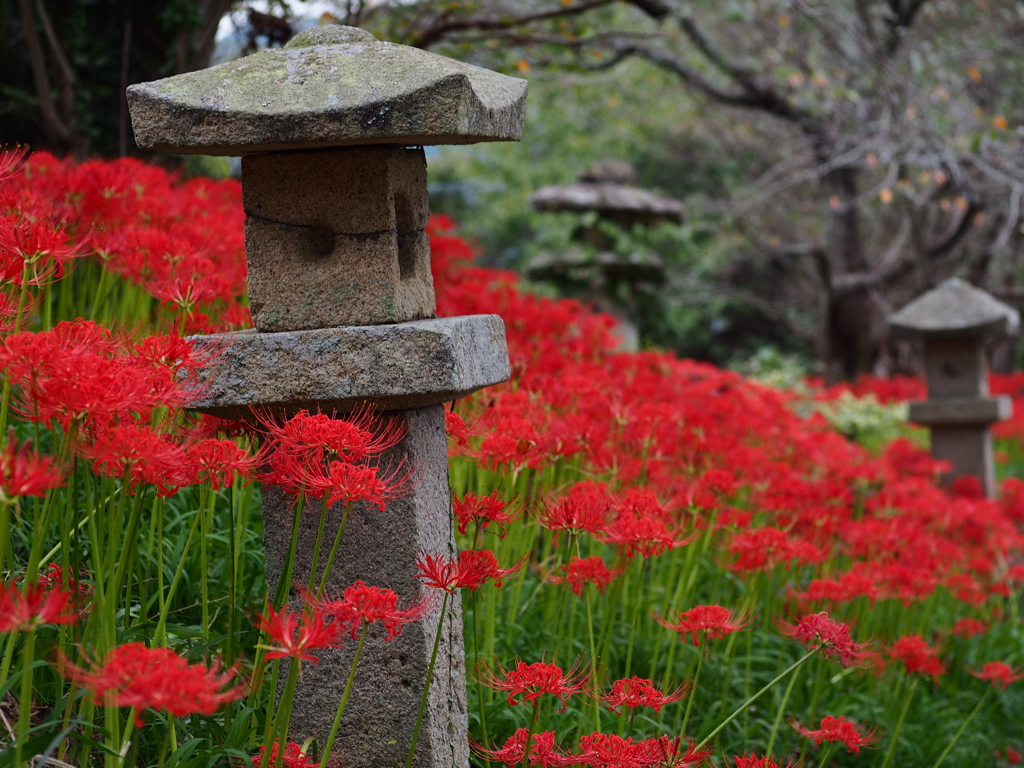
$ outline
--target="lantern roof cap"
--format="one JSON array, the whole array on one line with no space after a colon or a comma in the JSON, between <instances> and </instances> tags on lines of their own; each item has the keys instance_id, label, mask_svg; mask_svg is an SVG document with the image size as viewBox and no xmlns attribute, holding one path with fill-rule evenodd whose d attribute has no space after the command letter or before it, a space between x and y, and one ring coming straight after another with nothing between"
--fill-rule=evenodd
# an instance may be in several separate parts
<instances>
[{"instance_id":1,"label":"lantern roof cap","mask_svg":"<svg viewBox=\"0 0 1024 768\"><path fill-rule=\"evenodd\" d=\"M923 294L889 317L889 327L895 333L926 338L978 338L991 335L1015 335L1019 330L1020 318L1018 311L985 292L958 278L951 278Z\"/></svg>"},{"instance_id":2,"label":"lantern roof cap","mask_svg":"<svg viewBox=\"0 0 1024 768\"><path fill-rule=\"evenodd\" d=\"M527 96L527 82L416 48L379 41L370 33L357 28L334 25L303 31L282 48L266 50L232 62L129 87L127 93L134 133L139 148L177 153L240 156L257 153L372 144L429 145L520 140Z\"/></svg>"}]
</instances>

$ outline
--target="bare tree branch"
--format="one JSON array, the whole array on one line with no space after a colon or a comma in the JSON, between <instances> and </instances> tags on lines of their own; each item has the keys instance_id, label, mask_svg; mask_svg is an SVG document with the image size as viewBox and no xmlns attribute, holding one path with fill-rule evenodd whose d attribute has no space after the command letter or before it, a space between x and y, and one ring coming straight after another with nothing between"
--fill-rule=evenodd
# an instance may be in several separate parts
<instances>
[{"instance_id":1,"label":"bare tree branch","mask_svg":"<svg viewBox=\"0 0 1024 768\"><path fill-rule=\"evenodd\" d=\"M29 0L17 0L32 72L34 85L45 127L58 143L68 146L73 142L74 136L71 126L66 123L57 112L53 99L44 52L35 22L34 14Z\"/></svg>"},{"instance_id":2,"label":"bare tree branch","mask_svg":"<svg viewBox=\"0 0 1024 768\"><path fill-rule=\"evenodd\" d=\"M437 43L449 35L462 31L503 30L522 26L535 22L578 15L599 7L610 4L614 0L583 0L585 1L552 10L518 16L496 17L472 17L448 20L443 15L431 26L421 33L412 37L408 44L421 48L427 48Z\"/></svg>"}]
</instances>

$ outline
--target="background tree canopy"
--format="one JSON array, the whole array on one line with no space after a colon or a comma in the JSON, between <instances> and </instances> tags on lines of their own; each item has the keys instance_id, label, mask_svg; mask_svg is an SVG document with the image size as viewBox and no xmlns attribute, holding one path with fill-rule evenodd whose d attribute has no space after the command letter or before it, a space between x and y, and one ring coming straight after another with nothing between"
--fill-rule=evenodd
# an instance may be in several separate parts
<instances>
[{"instance_id":1,"label":"background tree canopy","mask_svg":"<svg viewBox=\"0 0 1024 768\"><path fill-rule=\"evenodd\" d=\"M530 79L532 91L529 122L522 145L460 148L431 156L434 209L454 214L491 263L520 268L537 250L564 244L572 227L565 216L530 212L525 199L540 185L570 181L594 159L614 157L633 161L642 184L683 199L689 216L682 228L652 235L671 268L669 283L643 305L642 329L648 341L722 363L767 343L814 358L831 379L909 366L905 351L886 343L884 319L889 312L950 275L962 276L1015 304L1023 301L1020 200L1024 190L1019 53L1024 37L1024 6L1018 2L927 0L407 0L371 3L335 2L331 19L366 27L383 39L415 45ZM130 147L121 95L125 84L207 64L216 22L233 4L228 0L76 3L53 0L3 0L4 65L0 109L0 140L22 140L68 152L124 153ZM281 43L269 25L253 40ZM270 8L272 18L287 18L288 4Z\"/></svg>"}]
</instances>

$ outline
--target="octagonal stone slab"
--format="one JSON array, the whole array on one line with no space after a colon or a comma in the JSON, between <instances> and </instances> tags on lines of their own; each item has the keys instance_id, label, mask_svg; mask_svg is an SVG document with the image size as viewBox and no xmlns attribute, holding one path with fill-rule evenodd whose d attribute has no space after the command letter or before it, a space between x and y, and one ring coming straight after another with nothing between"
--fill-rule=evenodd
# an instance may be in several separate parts
<instances>
[{"instance_id":1,"label":"octagonal stone slab","mask_svg":"<svg viewBox=\"0 0 1024 768\"><path fill-rule=\"evenodd\" d=\"M200 370L187 408L226 418L245 418L253 410L287 415L303 409L340 414L364 407L390 411L418 408L461 398L481 388L506 381L511 376L502 318L494 314L424 320L388 325L357 326L275 333L245 331L192 338L197 354L211 356L211 362Z\"/></svg>"},{"instance_id":2,"label":"octagonal stone slab","mask_svg":"<svg viewBox=\"0 0 1024 768\"><path fill-rule=\"evenodd\" d=\"M268 50L222 65L129 87L127 95L135 139L140 148L167 152L238 156L264 152L369 144L433 145L519 140L524 122L527 82L411 47L381 42L363 30L337 26L300 33L284 48Z\"/></svg>"}]
</instances>

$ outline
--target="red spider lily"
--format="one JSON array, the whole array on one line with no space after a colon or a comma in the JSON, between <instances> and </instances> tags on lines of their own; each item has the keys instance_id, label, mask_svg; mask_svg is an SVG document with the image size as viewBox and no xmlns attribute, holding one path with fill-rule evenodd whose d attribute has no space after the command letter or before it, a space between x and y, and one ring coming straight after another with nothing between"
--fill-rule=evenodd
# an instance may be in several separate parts
<instances>
[{"instance_id":1,"label":"red spider lily","mask_svg":"<svg viewBox=\"0 0 1024 768\"><path fill-rule=\"evenodd\" d=\"M24 279L29 285L41 286L63 276L65 262L83 256L86 252L83 243L72 245L65 230L66 222L53 227L49 222L26 219L19 221L9 216L0 216L0 281L9 282L20 285Z\"/></svg>"},{"instance_id":2,"label":"red spider lily","mask_svg":"<svg viewBox=\"0 0 1024 768\"><path fill-rule=\"evenodd\" d=\"M988 627L984 622L971 618L962 618L957 621L949 631L949 634L966 638L983 634L988 631Z\"/></svg>"},{"instance_id":3,"label":"red spider lily","mask_svg":"<svg viewBox=\"0 0 1024 768\"><path fill-rule=\"evenodd\" d=\"M611 506L607 498L593 484L580 483L572 487L564 497L555 502L547 504L539 519L539 524L550 531L565 531L575 537L585 532L594 535L606 529Z\"/></svg>"},{"instance_id":4,"label":"red spider lily","mask_svg":"<svg viewBox=\"0 0 1024 768\"><path fill-rule=\"evenodd\" d=\"M893 660L902 662L908 674L918 673L938 677L945 673L945 668L938 656L938 650L927 645L919 635L913 634L901 637L893 645L889 651L889 655Z\"/></svg>"},{"instance_id":5,"label":"red spider lily","mask_svg":"<svg viewBox=\"0 0 1024 768\"><path fill-rule=\"evenodd\" d=\"M309 651L339 647L342 639L342 626L336 622L327 623L328 615L320 611L303 611L300 619L296 613L285 608L277 613L272 606L268 606L268 614L258 616L256 624L258 628L266 632L269 639L276 644L269 647L266 659L292 657L300 660L311 661L315 664L319 660Z\"/></svg>"},{"instance_id":6,"label":"red spider lily","mask_svg":"<svg viewBox=\"0 0 1024 768\"><path fill-rule=\"evenodd\" d=\"M344 590L342 598L337 600L317 602L316 607L335 620L340 627L347 628L353 639L357 638L364 624L368 625L380 622L386 633L385 640L390 641L399 635L404 624L419 620L430 607L430 603L425 599L412 604L403 610L398 608L398 596L391 590L367 585L361 581L357 581Z\"/></svg>"},{"instance_id":7,"label":"red spider lily","mask_svg":"<svg viewBox=\"0 0 1024 768\"><path fill-rule=\"evenodd\" d=\"M94 588L88 583L89 573L82 567L75 576L73 569L69 569L70 573L67 578L67 590L70 596L70 605L80 619L87 612L90 606L90 601L94 593ZM64 572L61 566L51 562L45 571L41 572L37 578L37 584L46 591L57 589L64 589Z\"/></svg>"},{"instance_id":8,"label":"red spider lily","mask_svg":"<svg viewBox=\"0 0 1024 768\"><path fill-rule=\"evenodd\" d=\"M0 632L26 632L45 624L74 624L80 619L81 611L73 608L73 595L58 584L38 584L29 585L22 591L15 582L9 585L0 583Z\"/></svg>"},{"instance_id":9,"label":"red spider lily","mask_svg":"<svg viewBox=\"0 0 1024 768\"><path fill-rule=\"evenodd\" d=\"M696 534L680 539L677 532L670 529L663 520L652 515L636 516L628 512L618 516L599 538L606 543L616 546L624 557L631 559L638 554L643 557L654 557L668 550L683 546L691 542L696 538Z\"/></svg>"},{"instance_id":10,"label":"red spider lily","mask_svg":"<svg viewBox=\"0 0 1024 768\"><path fill-rule=\"evenodd\" d=\"M188 466L188 476L199 482L209 483L214 490L231 486L237 476L247 481L251 476L258 459L239 447L234 440L224 439L204 439L185 447L185 456Z\"/></svg>"},{"instance_id":11,"label":"red spider lily","mask_svg":"<svg viewBox=\"0 0 1024 768\"><path fill-rule=\"evenodd\" d=\"M384 477L379 475L380 467L355 464L345 461L332 461L325 475L317 472L309 472L297 478L298 483L305 488L307 495L316 499L325 498L329 505L362 501L383 510L389 500L401 497L410 481L410 476L402 471L400 467Z\"/></svg>"},{"instance_id":12,"label":"red spider lily","mask_svg":"<svg viewBox=\"0 0 1024 768\"><path fill-rule=\"evenodd\" d=\"M755 754L748 755L733 756L735 768L795 768L796 764L791 760L788 760L783 766L776 762L774 757L765 755L759 756Z\"/></svg>"},{"instance_id":13,"label":"red spider lily","mask_svg":"<svg viewBox=\"0 0 1024 768\"><path fill-rule=\"evenodd\" d=\"M648 753L656 758L650 765L660 768L695 768L702 765L709 760L714 750L714 746L709 746L704 749L699 749L695 740L688 738L685 742L686 746L683 750L684 740L679 737L671 738L667 736L656 737L642 742Z\"/></svg>"},{"instance_id":14,"label":"red spider lily","mask_svg":"<svg viewBox=\"0 0 1024 768\"><path fill-rule=\"evenodd\" d=\"M182 399L181 390L165 370L133 355L128 341L90 321L59 322L52 330L38 333L21 332L6 337L0 345L0 367L15 387L12 409L28 420L43 423L56 420L66 432L81 426L109 428L124 420L148 420L155 408L178 408Z\"/></svg>"},{"instance_id":15,"label":"red spider lily","mask_svg":"<svg viewBox=\"0 0 1024 768\"><path fill-rule=\"evenodd\" d=\"M557 576L550 574L543 574L544 579L549 583L556 584L569 583L572 590L577 596L581 596L584 585L591 582L601 593L605 592L612 582L622 573L621 569L610 570L606 566L602 557L596 555L585 558L572 557L564 569L565 576Z\"/></svg>"},{"instance_id":16,"label":"red spider lily","mask_svg":"<svg viewBox=\"0 0 1024 768\"><path fill-rule=\"evenodd\" d=\"M356 462L381 454L398 443L405 436L405 429L400 421L393 419L383 421L369 412L354 412L343 419L320 413L311 413L303 410L282 422L270 417L265 417L261 420L276 451L315 461L338 459Z\"/></svg>"},{"instance_id":17,"label":"red spider lily","mask_svg":"<svg viewBox=\"0 0 1024 768\"><path fill-rule=\"evenodd\" d=\"M465 550L460 552L457 560L447 560L443 557L435 558L426 554L417 562L418 576L426 586L452 593L457 589L468 588L475 591L489 579L493 579L497 587L502 586L502 579L517 572L522 563L507 569L500 568L494 555L490 550Z\"/></svg>"},{"instance_id":18,"label":"red spider lily","mask_svg":"<svg viewBox=\"0 0 1024 768\"><path fill-rule=\"evenodd\" d=\"M595 732L580 737L580 762L593 766L601 766L607 768L644 768L653 764L659 758L647 742L633 742L632 738L623 738L617 735Z\"/></svg>"},{"instance_id":19,"label":"red spider lily","mask_svg":"<svg viewBox=\"0 0 1024 768\"><path fill-rule=\"evenodd\" d=\"M655 712L660 712L661 708L667 704L680 701L689 694L691 687L688 683L684 683L670 693L666 694L657 689L651 680L634 676L629 678L614 681L609 693L598 698L615 715L621 714L620 707L626 707L632 709L643 707L653 708Z\"/></svg>"},{"instance_id":20,"label":"red spider lily","mask_svg":"<svg viewBox=\"0 0 1024 768\"><path fill-rule=\"evenodd\" d=\"M447 410L445 414L446 428L446 432L450 438L454 440L457 444L463 447L468 447L469 430L461 416L453 411Z\"/></svg>"},{"instance_id":21,"label":"red spider lily","mask_svg":"<svg viewBox=\"0 0 1024 768\"><path fill-rule=\"evenodd\" d=\"M773 528L762 528L754 531L735 533L729 548L729 553L737 556L737 560L729 567L737 571L770 570L782 563L789 569L792 562L800 564L821 562L825 556L823 552L808 542L789 538L786 532Z\"/></svg>"},{"instance_id":22,"label":"red spider lily","mask_svg":"<svg viewBox=\"0 0 1024 768\"><path fill-rule=\"evenodd\" d=\"M8 503L15 498L25 496L44 496L47 491L63 484L65 478L52 457L44 457L30 451L31 443L27 442L19 448L12 429L7 444L0 455L0 503Z\"/></svg>"},{"instance_id":23,"label":"red spider lily","mask_svg":"<svg viewBox=\"0 0 1024 768\"><path fill-rule=\"evenodd\" d=\"M194 713L211 715L221 704L241 698L246 692L244 686L225 689L235 677L235 669L222 673L216 661L209 667L202 664L191 665L169 648L149 648L141 643L130 643L114 648L102 663L91 662L89 670L65 661L66 676L78 685L92 691L97 701L105 706L133 707L138 711L147 708L166 711L177 718ZM141 725L141 716L137 716L137 723Z\"/></svg>"},{"instance_id":24,"label":"red spider lily","mask_svg":"<svg viewBox=\"0 0 1024 768\"><path fill-rule=\"evenodd\" d=\"M860 747L870 747L877 743L879 738L875 729L862 733L855 722L849 720L842 716L829 716L822 718L819 729L813 730L805 727L795 720L790 722L796 731L806 738L813 740L816 747L825 742L842 742L850 753L859 754Z\"/></svg>"},{"instance_id":25,"label":"red spider lily","mask_svg":"<svg viewBox=\"0 0 1024 768\"><path fill-rule=\"evenodd\" d=\"M745 630L753 622L749 616L735 617L731 611L719 605L699 605L679 614L678 620L674 623L656 615L655 620L661 625L678 632L681 640L685 640L686 636L690 635L694 645L699 647L702 634L706 640L721 639L734 632Z\"/></svg>"},{"instance_id":26,"label":"red spider lily","mask_svg":"<svg viewBox=\"0 0 1024 768\"><path fill-rule=\"evenodd\" d=\"M1009 746L1005 747L1005 759L1008 765L1018 765L1024 762L1024 755L1015 749ZM1000 758L1004 756L998 749L995 753L996 758Z\"/></svg>"},{"instance_id":27,"label":"red spider lily","mask_svg":"<svg viewBox=\"0 0 1024 768\"><path fill-rule=\"evenodd\" d=\"M189 480L183 471L188 467L187 457L182 447L168 434L159 432L147 426L130 423L97 430L91 443L81 448L81 454L93 460L93 468L96 473L118 479L129 479L128 488L134 493L142 483L156 486L159 495L172 495Z\"/></svg>"},{"instance_id":28,"label":"red spider lily","mask_svg":"<svg viewBox=\"0 0 1024 768\"><path fill-rule=\"evenodd\" d=\"M798 640L808 646L817 647L825 658L840 662L844 667L857 666L868 666L876 662L877 656L870 648L869 643L855 643L850 636L850 630L847 625L829 618L827 612L806 615L795 624L779 621L778 626L783 635Z\"/></svg>"},{"instance_id":29,"label":"red spider lily","mask_svg":"<svg viewBox=\"0 0 1024 768\"><path fill-rule=\"evenodd\" d=\"M468 526L472 521L479 529L484 530L492 523L500 530L499 537L503 539L506 533L505 524L515 519L515 515L506 512L507 503L498 497L498 491L486 496L479 496L467 492L462 500L453 497L453 512L458 525L458 531L462 534L466 534Z\"/></svg>"},{"instance_id":30,"label":"red spider lily","mask_svg":"<svg viewBox=\"0 0 1024 768\"><path fill-rule=\"evenodd\" d=\"M288 742L280 756L282 768L315 768L320 765L320 761L309 758L303 750L301 745L295 742ZM279 751L279 741L272 745L266 765L272 767L278 765ZM263 758L266 752L266 745L261 745L257 754L252 757L253 768L259 768L263 763Z\"/></svg>"},{"instance_id":31,"label":"red spider lily","mask_svg":"<svg viewBox=\"0 0 1024 768\"><path fill-rule=\"evenodd\" d=\"M1012 669L1008 664L1000 661L987 662L980 671L968 670L971 675L983 680L990 681L994 687L1005 689L1008 685L1019 680L1024 679L1024 671Z\"/></svg>"},{"instance_id":32,"label":"red spider lily","mask_svg":"<svg viewBox=\"0 0 1024 768\"><path fill-rule=\"evenodd\" d=\"M519 661L514 669L506 670L499 664L494 671L486 667L481 668L480 679L483 684L493 689L508 691L507 701L511 705L535 701L545 694L550 694L558 698L562 705L560 711L564 711L567 704L567 698L584 690L588 681L586 673L579 673L575 667L564 673L560 667L552 663L538 662L530 664ZM518 696L523 697L517 701Z\"/></svg>"},{"instance_id":33,"label":"red spider lily","mask_svg":"<svg viewBox=\"0 0 1024 768\"><path fill-rule=\"evenodd\" d=\"M5 147L0 151L0 182L11 180L23 171L24 162L29 152L29 148L15 145L13 148Z\"/></svg>"},{"instance_id":34,"label":"red spider lily","mask_svg":"<svg viewBox=\"0 0 1024 768\"><path fill-rule=\"evenodd\" d=\"M529 764L541 768L563 768L580 762L579 756L564 753L558 750L555 741L555 733L551 730L532 735L529 757ZM489 749L474 743L472 750L487 761L504 763L509 766L515 766L523 762L526 750L526 742L530 732L525 728L518 728L500 749Z\"/></svg>"}]
</instances>

